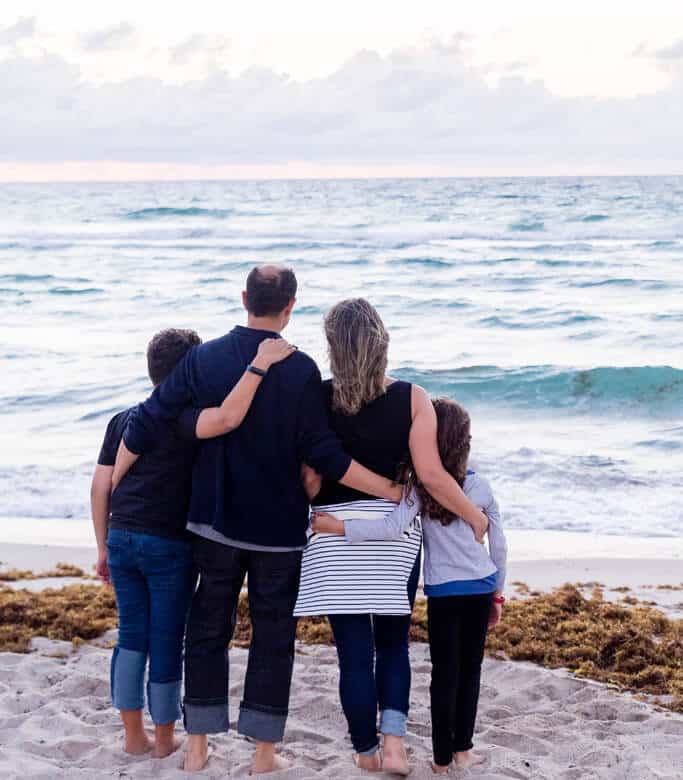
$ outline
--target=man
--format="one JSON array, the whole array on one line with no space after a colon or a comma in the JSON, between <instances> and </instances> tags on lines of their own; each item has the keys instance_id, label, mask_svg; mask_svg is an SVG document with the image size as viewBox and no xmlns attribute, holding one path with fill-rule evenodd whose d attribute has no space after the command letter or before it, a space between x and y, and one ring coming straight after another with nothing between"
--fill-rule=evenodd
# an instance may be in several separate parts
<instances>
[{"instance_id":1,"label":"man","mask_svg":"<svg viewBox=\"0 0 683 780\"><path fill-rule=\"evenodd\" d=\"M305 462L322 475L367 493L398 501L401 492L389 482L352 461L329 428L321 390L321 375L313 360L300 351L269 369L241 426L229 435L202 442L195 464L188 528L196 534L195 559L200 572L200 584L192 603L187 633L185 723L189 736L185 770L199 772L207 762L207 734L228 730L228 644L234 630L237 602L246 575L253 634L237 731L256 742L252 771L263 774L283 767L284 763L275 753L275 744L284 738L293 663L296 621L292 616L298 588L301 552L305 546L309 504L299 475ZM237 326L229 334L194 349L133 416L124 435L125 449L137 455L153 446L159 422L177 418L186 406L217 407L249 366L262 340L279 336L290 321L298 284L292 270L273 266L254 268L248 277L243 302L248 314L248 327Z\"/></svg>"}]
</instances>

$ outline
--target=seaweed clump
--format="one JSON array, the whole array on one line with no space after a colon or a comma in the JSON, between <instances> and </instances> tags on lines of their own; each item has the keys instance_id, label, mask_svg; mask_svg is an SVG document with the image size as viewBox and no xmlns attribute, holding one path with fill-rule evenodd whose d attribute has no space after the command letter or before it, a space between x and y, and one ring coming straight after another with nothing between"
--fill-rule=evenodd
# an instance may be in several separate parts
<instances>
[{"instance_id":1,"label":"seaweed clump","mask_svg":"<svg viewBox=\"0 0 683 780\"><path fill-rule=\"evenodd\" d=\"M487 651L492 657L533 662L549 668L567 668L576 675L615 685L623 690L663 697L658 703L683 713L683 621L669 619L659 610L640 604L628 607L604 601L600 587L594 590L591 598L584 597L575 585L566 585L549 594L510 601L505 608L503 620L488 636ZM115 597L112 589L91 585L73 585L59 589L48 589L37 593L0 588L0 649L27 653L31 638L38 636L77 642L95 638L117 625ZM301 643L333 645L333 636L326 617L300 619L297 635ZM243 593L238 606L233 644L244 647L252 640L247 596ZM411 639L417 642L427 642L426 600L418 599L413 613Z\"/></svg>"},{"instance_id":2,"label":"seaweed clump","mask_svg":"<svg viewBox=\"0 0 683 780\"><path fill-rule=\"evenodd\" d=\"M96 638L117 625L115 596L112 589L91 585L72 585L58 589L48 589L38 592L22 590L17 591L6 587L0 589L0 651L28 652L31 638L39 636L74 642Z\"/></svg>"},{"instance_id":3,"label":"seaweed clump","mask_svg":"<svg viewBox=\"0 0 683 780\"><path fill-rule=\"evenodd\" d=\"M603 600L598 588L588 600L572 585L566 585L552 593L530 600L514 600L506 605L503 622L488 636L487 651L492 656L534 662L550 668L567 668L576 675L615 685L624 690L666 697L662 704L683 713L683 621L669 619L661 611L642 605L626 608Z\"/></svg>"},{"instance_id":4,"label":"seaweed clump","mask_svg":"<svg viewBox=\"0 0 683 780\"><path fill-rule=\"evenodd\" d=\"M0 582L15 582L21 580L32 580L50 578L59 578L68 577L92 579L92 576L87 574L82 568L68 563L58 562L54 568L37 574L30 570L25 570L11 569L4 571L0 571Z\"/></svg>"}]
</instances>

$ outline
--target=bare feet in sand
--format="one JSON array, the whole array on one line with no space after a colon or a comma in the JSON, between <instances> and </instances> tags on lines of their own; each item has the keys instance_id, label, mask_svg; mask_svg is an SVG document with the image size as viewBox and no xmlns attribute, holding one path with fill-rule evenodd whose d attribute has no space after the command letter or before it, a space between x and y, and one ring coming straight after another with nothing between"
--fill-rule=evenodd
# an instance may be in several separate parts
<instances>
[{"instance_id":1,"label":"bare feet in sand","mask_svg":"<svg viewBox=\"0 0 683 780\"><path fill-rule=\"evenodd\" d=\"M274 754L269 760L263 761L257 761L256 756L253 762L250 774L255 775L272 773L278 771L283 771L289 768L292 764L280 756Z\"/></svg>"},{"instance_id":2,"label":"bare feet in sand","mask_svg":"<svg viewBox=\"0 0 683 780\"><path fill-rule=\"evenodd\" d=\"M403 738L388 734L384 736L381 766L382 770L389 773L407 776L411 771Z\"/></svg>"},{"instance_id":3,"label":"bare feet in sand","mask_svg":"<svg viewBox=\"0 0 683 780\"><path fill-rule=\"evenodd\" d=\"M456 765L461 768L471 768L483 764L485 761L485 757L470 750L454 753L453 755Z\"/></svg>"},{"instance_id":4,"label":"bare feet in sand","mask_svg":"<svg viewBox=\"0 0 683 780\"><path fill-rule=\"evenodd\" d=\"M144 733L126 734L124 744L124 751L130 755L143 755L149 752L153 749L153 743L145 731Z\"/></svg>"},{"instance_id":5,"label":"bare feet in sand","mask_svg":"<svg viewBox=\"0 0 683 780\"><path fill-rule=\"evenodd\" d=\"M153 758L162 759L172 754L178 750L182 744L183 740L178 737L173 737L169 740L156 740L152 754Z\"/></svg>"},{"instance_id":6,"label":"bare feet in sand","mask_svg":"<svg viewBox=\"0 0 683 780\"><path fill-rule=\"evenodd\" d=\"M359 755L354 755L354 763L358 768L368 772L378 772L382 771L382 758L379 750L371 756Z\"/></svg>"},{"instance_id":7,"label":"bare feet in sand","mask_svg":"<svg viewBox=\"0 0 683 780\"><path fill-rule=\"evenodd\" d=\"M195 773L199 772L205 767L208 760L208 737L205 735L188 735L187 748L184 763L184 771L191 773Z\"/></svg>"}]
</instances>

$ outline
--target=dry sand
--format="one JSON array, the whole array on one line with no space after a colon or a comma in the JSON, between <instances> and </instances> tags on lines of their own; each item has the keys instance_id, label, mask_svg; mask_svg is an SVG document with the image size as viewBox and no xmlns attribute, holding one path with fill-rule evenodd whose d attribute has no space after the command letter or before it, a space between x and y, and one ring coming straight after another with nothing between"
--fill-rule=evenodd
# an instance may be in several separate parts
<instances>
[{"instance_id":1,"label":"dry sand","mask_svg":"<svg viewBox=\"0 0 683 780\"><path fill-rule=\"evenodd\" d=\"M526 664L485 660L476 745L488 757L485 766L461 777L547 779L552 780L680 778L683 765L683 717L660 710L598 684L574 679L567 674ZM33 654L0 653L0 776L8 780L74 778L188 778L181 770L181 752L164 760L128 757L121 751L121 732L116 713L110 707L108 680L109 650L91 643L76 649L69 643L35 639ZM294 762L293 768L272 778L343 778L361 775L351 764L351 750L337 696L338 672L334 648L302 645L298 649L289 723L282 753ZM430 736L428 701L429 669L427 646L412 646L414 672L408 741L416 778L434 777L429 770ZM203 777L246 777L251 746L233 732L212 738L213 753ZM246 650L232 650L231 720L235 720L246 661ZM101 641L113 641L115 631Z\"/></svg>"},{"instance_id":2,"label":"dry sand","mask_svg":"<svg viewBox=\"0 0 683 780\"><path fill-rule=\"evenodd\" d=\"M461 777L551 780L683 778L683 716L654 707L605 686L532 665L487 659L485 663L476 746L488 757L483 769L453 773ZM36 639L31 655L0 653L0 778L53 780L59 778L188 778L181 770L181 753L160 761L149 758L129 758L121 751L121 728L109 697L109 649L101 646L116 640L114 631L100 641L75 648L70 643ZM679 585L683 580L680 540L653 540L652 545L635 544L610 550L611 540L576 540L567 558L558 553L558 544L567 552L566 540L520 531L519 547L528 554L511 560L509 581L522 580L533 589L547 590L567 582L599 582L605 584L605 597L623 598L624 593L614 589L627 584L635 597L652 599L674 616L680 616L681 591L661 590L660 585ZM300 645L298 651L289 722L283 754L294 761L294 768L271 777L360 777L351 760L351 749L339 704L336 654L331 647ZM430 778L430 727L428 705L429 666L427 646L414 644L412 702L408 738L415 778ZM0 567L46 571L62 560L92 570L93 548L0 543ZM233 732L212 739L213 753L204 777L247 776L251 746ZM231 719L235 721L246 661L246 650L232 650ZM13 587L60 587L66 580L8 582Z\"/></svg>"}]
</instances>

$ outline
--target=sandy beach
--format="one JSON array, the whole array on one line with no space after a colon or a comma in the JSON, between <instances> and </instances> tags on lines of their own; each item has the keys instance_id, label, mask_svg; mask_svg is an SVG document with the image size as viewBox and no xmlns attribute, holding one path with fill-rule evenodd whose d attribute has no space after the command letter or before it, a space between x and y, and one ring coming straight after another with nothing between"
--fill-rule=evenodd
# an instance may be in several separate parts
<instances>
[{"instance_id":1,"label":"sandy beach","mask_svg":"<svg viewBox=\"0 0 683 780\"><path fill-rule=\"evenodd\" d=\"M679 778L683 757L683 716L606 685L575 677L563 669L548 669L528 663L486 658L476 744L488 756L484 767L470 774L484 778L528 778L553 780ZM82 644L37 638L32 641L30 654L0 652L0 774L7 778L120 778L183 777L180 753L163 760L127 757L122 751L118 716L109 704L109 653L117 632L110 631L99 639ZM672 617L680 617L683 594L677 587L683 579L681 547L679 540L586 540L584 535L522 532L511 533L511 549L525 551L511 556L509 595L520 598L574 581L587 591L600 584L607 600L620 601L628 597L651 601ZM338 676L335 650L327 646L298 644L291 712L283 754L292 761L292 768L276 777L357 777L337 694ZM429 663L427 645L412 643L413 685L408 739L415 778L430 777ZM89 572L92 566L92 548L84 544L68 546L0 542L0 568L45 572L61 562L76 565ZM213 753L203 777L247 776L251 746L234 732L212 738ZM232 650L231 721L235 722L246 661L246 649ZM9 587L39 590L84 580L49 578L7 582ZM558 545L563 546L568 556L558 556Z\"/></svg>"},{"instance_id":2,"label":"sandy beach","mask_svg":"<svg viewBox=\"0 0 683 780\"><path fill-rule=\"evenodd\" d=\"M471 774L489 779L526 778L553 780L679 778L683 756L683 717L657 709L598 684L573 679L566 672L545 670L531 665L486 659L476 744L487 755L487 765ZM32 655L0 653L0 769L7 780L69 778L184 778L179 753L164 760L128 757L121 751L118 718L109 703L108 676L109 651L93 644L74 649L70 643L37 639ZM289 722L283 754L293 762L292 769L272 776L284 778L351 777L360 775L351 762L351 749L337 697L337 666L334 648L299 645ZM430 736L428 703L429 663L426 645L412 646L414 676L408 738L415 778L429 778ZM203 777L246 777L251 746L234 732L212 739L213 753ZM231 721L235 720L246 660L246 650L236 649L232 652ZM98 644L114 641L113 631Z\"/></svg>"}]
</instances>

